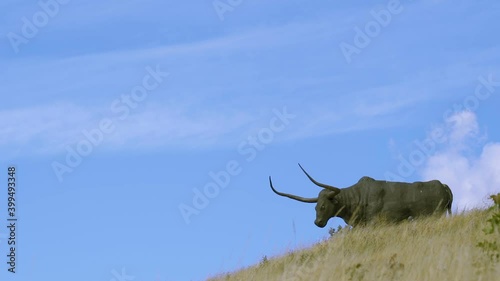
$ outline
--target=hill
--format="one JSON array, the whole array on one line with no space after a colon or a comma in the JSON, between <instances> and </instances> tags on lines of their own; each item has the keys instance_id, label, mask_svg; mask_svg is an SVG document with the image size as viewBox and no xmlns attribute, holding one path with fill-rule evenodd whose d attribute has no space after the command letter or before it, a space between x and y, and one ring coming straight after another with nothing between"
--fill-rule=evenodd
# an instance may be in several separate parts
<instances>
[{"instance_id":1,"label":"hill","mask_svg":"<svg viewBox=\"0 0 500 281\"><path fill-rule=\"evenodd\" d=\"M429 218L406 222L395 225L387 224L345 229L336 233L330 238L311 247L269 259L265 258L257 265L233 273L223 274L207 280L213 281L252 280L375 280L465 280L500 280L499 246L500 242L500 204L487 210L473 210L449 217Z\"/></svg>"}]
</instances>

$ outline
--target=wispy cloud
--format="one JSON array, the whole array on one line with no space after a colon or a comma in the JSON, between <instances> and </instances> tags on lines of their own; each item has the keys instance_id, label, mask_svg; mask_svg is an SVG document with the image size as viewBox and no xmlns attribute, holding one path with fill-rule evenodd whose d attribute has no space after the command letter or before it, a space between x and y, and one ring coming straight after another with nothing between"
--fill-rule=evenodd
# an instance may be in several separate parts
<instances>
[{"instance_id":1,"label":"wispy cloud","mask_svg":"<svg viewBox=\"0 0 500 281\"><path fill-rule=\"evenodd\" d=\"M422 176L425 180L438 179L449 185L454 194L454 208L461 210L477 207L482 207L490 203L487 200L488 195L500 192L500 142L486 141L485 135L480 132L479 125L476 115L472 112L467 111L463 111L452 116L447 120L443 128L446 132L446 143L433 155L428 159L421 171Z\"/></svg>"},{"instance_id":2,"label":"wispy cloud","mask_svg":"<svg viewBox=\"0 0 500 281\"><path fill-rule=\"evenodd\" d=\"M83 131L98 128L101 118L109 118L116 121L116 131L105 137L102 146L112 150L145 149L198 148L234 146L248 135L263 127L271 111L238 108L233 110L208 110L192 111L194 105L148 104L122 121L117 121L117 117L106 107L88 107L67 103L0 111L0 148L18 153L57 153L63 151L65 147L85 138ZM336 114L317 108L300 109L296 103L288 107L292 113L297 113L298 117L291 130L282 133L284 141L356 130L370 129L381 125L374 122L368 122L360 126L361 121L349 122L349 115ZM9 122L16 119L15 123Z\"/></svg>"},{"instance_id":3,"label":"wispy cloud","mask_svg":"<svg viewBox=\"0 0 500 281\"><path fill-rule=\"evenodd\" d=\"M181 108L177 106L167 105L158 106L150 105L131 115L126 120L120 121L108 108L84 107L69 103L62 103L58 104L0 111L0 148L15 148L15 153L56 153L64 150L64 147L85 138L83 131L88 131L98 128L101 119L108 118L114 121L117 127L116 132L105 136L103 146L109 149L130 149L158 147L197 147L225 145L224 136L229 136L226 140L231 141L231 136L255 118L244 113L234 112L191 112L188 107ZM17 120L13 124L11 120Z\"/></svg>"},{"instance_id":4,"label":"wispy cloud","mask_svg":"<svg viewBox=\"0 0 500 281\"><path fill-rule=\"evenodd\" d=\"M331 134L401 125L406 110L457 94L449 91L474 81L486 62L498 57L498 52L484 52L459 62L444 63L431 70L411 67L395 79L393 69L402 69L380 61L397 61L384 55L359 60L361 64L347 67L335 47L336 36L341 33L350 34L350 28L337 28L329 17L313 20L241 30L222 37L194 40L190 43L171 44L122 50L97 52L74 56L30 57L0 62L0 79L5 91L15 93L9 102L0 105L0 132L5 133L0 140L0 148L24 147L18 151L54 152L63 150L65 145L79 140L82 130L96 127L100 119L109 115L109 104L140 81L144 65L161 63L172 75L170 80L154 92L145 104L117 126L116 132L106 138L103 145L114 149L145 148L198 147L233 144L262 127L272 109L286 106L298 117L282 136L285 141ZM373 76L374 70L386 74ZM406 54L390 54L390 56L401 56ZM16 122L11 124L12 116Z\"/></svg>"},{"instance_id":5,"label":"wispy cloud","mask_svg":"<svg viewBox=\"0 0 500 281\"><path fill-rule=\"evenodd\" d=\"M30 150L30 146L39 152L62 145L74 140L78 131L82 129L82 125L92 120L92 113L89 112L75 105L59 103L50 105L13 109L0 111L0 147L14 148L18 153L20 149L25 149ZM32 151L26 151L27 154Z\"/></svg>"}]
</instances>

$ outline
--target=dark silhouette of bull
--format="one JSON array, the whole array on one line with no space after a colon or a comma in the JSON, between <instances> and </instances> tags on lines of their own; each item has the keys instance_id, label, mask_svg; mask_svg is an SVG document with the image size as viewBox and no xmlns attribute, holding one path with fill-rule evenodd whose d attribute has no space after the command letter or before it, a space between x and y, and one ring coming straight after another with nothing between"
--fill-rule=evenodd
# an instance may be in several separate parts
<instances>
[{"instance_id":1,"label":"dark silhouette of bull","mask_svg":"<svg viewBox=\"0 0 500 281\"><path fill-rule=\"evenodd\" d=\"M270 176L269 179L271 188L276 194L307 203L317 203L315 224L319 227L324 228L331 217L340 217L349 225L354 226L360 224L365 224L377 218L381 218L390 222L400 222L411 217L415 218L435 214L444 214L447 210L450 215L453 197L450 187L437 180L410 183L381 181L368 177L363 177L355 184L349 187L340 189L335 187L317 182L299 164L300 168L313 183L323 188L317 198L307 198L280 192L274 189Z\"/></svg>"}]
</instances>

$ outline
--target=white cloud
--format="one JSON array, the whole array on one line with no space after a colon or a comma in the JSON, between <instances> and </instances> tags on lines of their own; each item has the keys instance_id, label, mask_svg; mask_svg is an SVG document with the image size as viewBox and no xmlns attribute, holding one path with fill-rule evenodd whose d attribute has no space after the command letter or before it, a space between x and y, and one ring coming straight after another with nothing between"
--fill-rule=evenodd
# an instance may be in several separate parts
<instances>
[{"instance_id":1,"label":"white cloud","mask_svg":"<svg viewBox=\"0 0 500 281\"><path fill-rule=\"evenodd\" d=\"M479 127L476 115L470 111L464 111L451 116L446 121L448 126L449 136L449 141L452 149L460 151L467 148L466 143L468 140L472 140L478 137L479 131Z\"/></svg>"},{"instance_id":2,"label":"white cloud","mask_svg":"<svg viewBox=\"0 0 500 281\"><path fill-rule=\"evenodd\" d=\"M463 111L456 114L447 119L443 128L446 133L446 142L431 156L428 159L421 171L424 180L438 179L449 185L453 192L454 196L454 210L462 210L477 207L483 207L491 203L487 199L488 195L500 192L500 142L486 142L485 137L480 134L479 126L476 115L472 112L468 111Z\"/></svg>"}]
</instances>

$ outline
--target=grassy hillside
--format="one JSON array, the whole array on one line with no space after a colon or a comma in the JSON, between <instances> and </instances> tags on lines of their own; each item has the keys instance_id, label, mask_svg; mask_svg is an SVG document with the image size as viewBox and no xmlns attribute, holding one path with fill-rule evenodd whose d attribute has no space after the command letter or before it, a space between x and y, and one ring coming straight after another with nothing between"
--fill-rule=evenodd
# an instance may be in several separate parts
<instances>
[{"instance_id":1,"label":"grassy hillside","mask_svg":"<svg viewBox=\"0 0 500 281\"><path fill-rule=\"evenodd\" d=\"M310 248L285 254L268 260L264 259L257 265L229 274L224 274L208 280L332 280L407 280L411 281L422 280L500 280L500 263L497 256L500 251L494 247L500 243L499 221L493 233L487 234L483 229L491 227L491 217L500 212L495 209L488 210L476 210L450 217L430 218L393 225L359 227L351 230L345 229L335 234L329 239ZM481 247L477 246L479 242L488 242ZM496 241L497 244L487 244Z\"/></svg>"}]
</instances>

